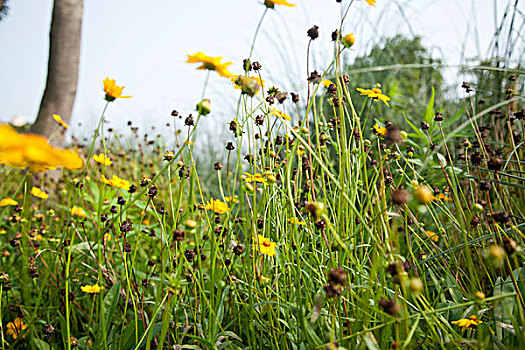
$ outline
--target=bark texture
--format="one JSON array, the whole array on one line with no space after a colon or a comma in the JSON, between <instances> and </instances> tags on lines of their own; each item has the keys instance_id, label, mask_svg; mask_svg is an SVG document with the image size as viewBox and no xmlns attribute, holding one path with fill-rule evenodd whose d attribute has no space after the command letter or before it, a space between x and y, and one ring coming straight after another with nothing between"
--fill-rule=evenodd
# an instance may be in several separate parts
<instances>
[{"instance_id":1,"label":"bark texture","mask_svg":"<svg viewBox=\"0 0 525 350\"><path fill-rule=\"evenodd\" d=\"M52 117L53 113L60 115L65 122L69 124L77 92L81 39L81 33L83 10L83 0L54 0L50 33L50 40L48 70L45 90L41 102L37 118L31 129L31 131L48 137L57 131L60 127ZM54 144L59 144L63 142L63 137L53 137Z\"/></svg>"}]
</instances>

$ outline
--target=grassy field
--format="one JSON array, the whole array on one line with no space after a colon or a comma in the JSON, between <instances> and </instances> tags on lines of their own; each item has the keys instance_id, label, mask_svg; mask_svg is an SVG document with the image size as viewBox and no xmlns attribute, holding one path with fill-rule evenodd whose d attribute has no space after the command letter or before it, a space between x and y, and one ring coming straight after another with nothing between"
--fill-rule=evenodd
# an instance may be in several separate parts
<instances>
[{"instance_id":1,"label":"grassy field","mask_svg":"<svg viewBox=\"0 0 525 350\"><path fill-rule=\"evenodd\" d=\"M354 33L333 32L333 62L322 71L308 67L307 95L301 96L265 84L264 62L245 60L242 76L230 73L228 63L200 52L188 56L188 63L230 81L239 94L236 114L227 126L230 140L213 146L226 151L226 156L199 166L193 146L199 142L199 125L214 122L209 100L196 101L196 112L187 116L174 111L170 137L142 135L130 120L128 138L104 125L105 112L127 102L119 82L106 78L98 127L87 144L74 139L65 150L55 148L39 135L21 134L8 125L0 125L0 276L1 349L434 349L525 349L525 272L524 267L525 197L523 69L503 59L465 68L473 76L453 98L440 96L443 79L439 72L441 62L425 60L419 42L398 38L383 45L391 50L412 45L414 57L387 67L384 58L349 66L343 56L354 44ZM372 12L374 1L342 3L341 29L351 6L368 6ZM289 4L283 0L266 0L267 9L255 30L254 43L266 12ZM66 132L69 126L55 116L57 133ZM311 27L309 47L315 45L319 28Z\"/></svg>"}]
</instances>

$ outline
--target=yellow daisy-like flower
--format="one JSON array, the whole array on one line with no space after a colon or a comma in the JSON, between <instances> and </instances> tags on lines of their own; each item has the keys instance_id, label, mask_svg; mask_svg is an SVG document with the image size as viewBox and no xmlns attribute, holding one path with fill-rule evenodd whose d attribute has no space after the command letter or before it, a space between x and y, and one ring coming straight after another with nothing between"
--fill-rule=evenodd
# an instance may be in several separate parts
<instances>
[{"instance_id":1,"label":"yellow daisy-like flower","mask_svg":"<svg viewBox=\"0 0 525 350\"><path fill-rule=\"evenodd\" d=\"M217 72L221 76L228 78L234 77L235 75L231 73L226 68L234 63L231 62L221 63L222 57L214 57L208 56L201 52L196 53L198 54L188 55L187 63L201 63L203 64L196 69L205 70L213 70Z\"/></svg>"},{"instance_id":2,"label":"yellow daisy-like flower","mask_svg":"<svg viewBox=\"0 0 525 350\"><path fill-rule=\"evenodd\" d=\"M230 196L226 197L224 197L224 199L226 202L235 203L239 203L239 201L237 197L235 196L236 197Z\"/></svg>"},{"instance_id":3,"label":"yellow daisy-like flower","mask_svg":"<svg viewBox=\"0 0 525 350\"><path fill-rule=\"evenodd\" d=\"M102 182L113 187L121 188L127 191L129 190L131 185L129 181L120 178L115 175L113 175L111 179L107 179L104 175L101 175L100 180Z\"/></svg>"},{"instance_id":4,"label":"yellow daisy-like flower","mask_svg":"<svg viewBox=\"0 0 525 350\"><path fill-rule=\"evenodd\" d=\"M32 187L31 192L30 190L31 195L32 195L38 198L42 199L46 199L50 196L47 193L36 187Z\"/></svg>"},{"instance_id":5,"label":"yellow daisy-like flower","mask_svg":"<svg viewBox=\"0 0 525 350\"><path fill-rule=\"evenodd\" d=\"M42 136L33 134L19 134L14 128L6 124L0 125L0 164L20 168L29 168L35 172L43 172L48 169L55 169L60 166L64 167L71 170L76 169L81 169L83 166L83 162L80 156L75 152L71 150L62 150L55 148L48 143L47 139Z\"/></svg>"},{"instance_id":6,"label":"yellow daisy-like flower","mask_svg":"<svg viewBox=\"0 0 525 350\"><path fill-rule=\"evenodd\" d=\"M297 218L289 218L286 220L293 224L302 225L302 226L306 225L306 222L298 220Z\"/></svg>"},{"instance_id":7,"label":"yellow daisy-like flower","mask_svg":"<svg viewBox=\"0 0 525 350\"><path fill-rule=\"evenodd\" d=\"M332 84L334 83L330 80L326 79L322 79L321 84L327 88Z\"/></svg>"},{"instance_id":8,"label":"yellow daisy-like flower","mask_svg":"<svg viewBox=\"0 0 525 350\"><path fill-rule=\"evenodd\" d=\"M471 317L467 319L462 319L450 322L453 324L456 324L464 330L470 329L474 329L483 322L479 320L478 320L476 315L469 316Z\"/></svg>"},{"instance_id":9,"label":"yellow daisy-like flower","mask_svg":"<svg viewBox=\"0 0 525 350\"><path fill-rule=\"evenodd\" d=\"M69 129L69 125L64 122L61 117L57 114L53 114L53 116L52 116L54 120L60 124L60 125L66 129Z\"/></svg>"},{"instance_id":10,"label":"yellow daisy-like flower","mask_svg":"<svg viewBox=\"0 0 525 350\"><path fill-rule=\"evenodd\" d=\"M283 5L289 7L294 7L295 5L296 4L288 3L287 0L265 0L264 3L264 4L267 8L271 8L273 9L275 5Z\"/></svg>"},{"instance_id":11,"label":"yellow daisy-like flower","mask_svg":"<svg viewBox=\"0 0 525 350\"><path fill-rule=\"evenodd\" d=\"M103 165L108 166L112 165L112 160L108 157L107 157L102 153L98 154L100 155L93 155L93 160Z\"/></svg>"},{"instance_id":12,"label":"yellow daisy-like flower","mask_svg":"<svg viewBox=\"0 0 525 350\"><path fill-rule=\"evenodd\" d=\"M11 206L19 205L18 204L18 202L9 197L6 197L1 200L0 201L0 207Z\"/></svg>"},{"instance_id":13,"label":"yellow daisy-like flower","mask_svg":"<svg viewBox=\"0 0 525 350\"><path fill-rule=\"evenodd\" d=\"M84 218L88 215L87 214L83 208L75 206L73 206L70 210L71 215L80 218Z\"/></svg>"},{"instance_id":14,"label":"yellow daisy-like flower","mask_svg":"<svg viewBox=\"0 0 525 350\"><path fill-rule=\"evenodd\" d=\"M274 108L271 108L270 113L271 114L275 116L286 120L287 121L291 121L291 117L284 113Z\"/></svg>"},{"instance_id":15,"label":"yellow daisy-like flower","mask_svg":"<svg viewBox=\"0 0 525 350\"><path fill-rule=\"evenodd\" d=\"M391 98L386 95L382 94L382 90L379 88L367 89L357 88L356 90L360 92L362 96L363 95L367 96L370 98L375 101L380 101L384 102L386 106L390 107L391 106L387 103L389 102Z\"/></svg>"},{"instance_id":16,"label":"yellow daisy-like flower","mask_svg":"<svg viewBox=\"0 0 525 350\"><path fill-rule=\"evenodd\" d=\"M7 330L6 331L7 335L11 336L15 340L20 336L21 332L27 328L27 325L24 323L22 318L15 318L14 322L9 322L6 326ZM25 334L21 337L25 338Z\"/></svg>"},{"instance_id":17,"label":"yellow daisy-like flower","mask_svg":"<svg viewBox=\"0 0 525 350\"><path fill-rule=\"evenodd\" d=\"M374 6L375 6L375 4L376 0L365 0L369 5Z\"/></svg>"},{"instance_id":18,"label":"yellow daisy-like flower","mask_svg":"<svg viewBox=\"0 0 525 350\"><path fill-rule=\"evenodd\" d=\"M435 232L428 230L424 232L426 233L426 234L432 241L437 243L439 239L439 237Z\"/></svg>"},{"instance_id":19,"label":"yellow daisy-like flower","mask_svg":"<svg viewBox=\"0 0 525 350\"><path fill-rule=\"evenodd\" d=\"M227 213L230 209L228 206L228 204L221 201L217 199L218 200L212 199L206 203L205 209L207 210L211 210L218 214L222 214Z\"/></svg>"},{"instance_id":20,"label":"yellow daisy-like flower","mask_svg":"<svg viewBox=\"0 0 525 350\"><path fill-rule=\"evenodd\" d=\"M259 182L265 184L263 185L268 185L268 183L263 175L259 173L254 173L253 175L246 172L244 172L245 180L245 181L250 183L253 182Z\"/></svg>"},{"instance_id":21,"label":"yellow daisy-like flower","mask_svg":"<svg viewBox=\"0 0 525 350\"><path fill-rule=\"evenodd\" d=\"M103 239L104 242L109 242L107 241L111 240L111 234L108 232L104 234Z\"/></svg>"},{"instance_id":22,"label":"yellow daisy-like flower","mask_svg":"<svg viewBox=\"0 0 525 350\"><path fill-rule=\"evenodd\" d=\"M261 253L270 256L275 256L276 252L276 248L277 244L269 239L261 235L258 235L258 238L254 237L253 240L254 242L252 246L252 249Z\"/></svg>"},{"instance_id":23,"label":"yellow daisy-like flower","mask_svg":"<svg viewBox=\"0 0 525 350\"><path fill-rule=\"evenodd\" d=\"M81 290L86 293L93 294L98 293L105 288L102 286L98 286L98 282L96 285L89 285L81 286Z\"/></svg>"},{"instance_id":24,"label":"yellow daisy-like flower","mask_svg":"<svg viewBox=\"0 0 525 350\"><path fill-rule=\"evenodd\" d=\"M381 127L376 123L373 127L374 131L379 135L381 136L385 136L387 132L387 129L383 127Z\"/></svg>"},{"instance_id":25,"label":"yellow daisy-like flower","mask_svg":"<svg viewBox=\"0 0 525 350\"><path fill-rule=\"evenodd\" d=\"M234 88L237 89L242 89L242 84L240 85L238 85L238 80L241 76L244 79L249 79L247 80L255 81L260 87L264 87L264 83L266 82L259 77L251 77L239 75L238 77L234 77L230 78L231 82L234 84Z\"/></svg>"},{"instance_id":26,"label":"yellow daisy-like flower","mask_svg":"<svg viewBox=\"0 0 525 350\"><path fill-rule=\"evenodd\" d=\"M105 96L105 100L109 102L113 101L117 98L129 98L133 96L122 96L122 92L125 87L125 86L119 87L121 86L117 86L114 79L109 79L109 77L108 77L104 79L103 83L103 87L106 94Z\"/></svg>"}]
</instances>

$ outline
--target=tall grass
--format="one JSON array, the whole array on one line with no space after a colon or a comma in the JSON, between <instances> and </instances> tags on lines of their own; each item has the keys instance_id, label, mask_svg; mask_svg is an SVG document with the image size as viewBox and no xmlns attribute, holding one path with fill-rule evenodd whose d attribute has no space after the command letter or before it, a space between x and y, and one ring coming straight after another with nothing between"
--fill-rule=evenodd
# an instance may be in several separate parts
<instances>
[{"instance_id":1,"label":"tall grass","mask_svg":"<svg viewBox=\"0 0 525 350\"><path fill-rule=\"evenodd\" d=\"M525 348L523 244L523 97L519 90L505 90L503 98L480 105L476 88L485 81L466 83L458 103L435 105L436 95L430 88L428 99L414 109L424 111L420 117L407 114L402 94L385 103L355 94L346 77L345 49L340 38L334 42L332 63L323 69L309 65L309 76L315 69L333 82L325 87L317 76L305 82L309 94L298 98L305 109L267 84L257 91L248 79L239 95L237 113L228 127L231 143L209 142L210 151L227 154L205 170L197 162L193 142L200 143L198 126L215 123L211 114L183 116L186 126L174 131L173 139L135 134L126 140L104 127L105 108L96 132L89 144L75 144L86 160L85 171L34 176L14 168L2 167L1 197L12 196L20 205L0 208L2 264L0 311L2 348L161 349L258 349ZM115 175L136 184L129 190L107 185L100 178ZM509 85L521 82L522 69L507 65L489 69L516 77ZM342 3L340 31L351 6L369 6L362 1ZM264 71L249 63L245 74L265 80ZM33 198L29 191L34 185L50 193L48 199ZM114 163L104 167L91 157L104 152ZM490 92L497 96L509 81L501 80ZM384 118L391 109L401 115L393 121ZM85 215L72 215L72 206L85 208ZM290 122L272 112L272 107L292 118ZM89 294L84 287L97 285L104 288ZM106 106L113 109L126 101L119 101Z\"/></svg>"}]
</instances>

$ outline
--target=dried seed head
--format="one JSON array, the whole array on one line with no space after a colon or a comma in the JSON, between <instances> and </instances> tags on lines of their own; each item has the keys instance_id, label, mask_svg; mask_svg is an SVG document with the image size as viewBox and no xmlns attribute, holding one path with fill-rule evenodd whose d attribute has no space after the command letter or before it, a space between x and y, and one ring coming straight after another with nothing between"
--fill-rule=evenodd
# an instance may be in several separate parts
<instances>
[{"instance_id":1,"label":"dried seed head","mask_svg":"<svg viewBox=\"0 0 525 350\"><path fill-rule=\"evenodd\" d=\"M319 27L316 25L312 26L307 32L308 37L312 38L310 39L313 40L314 40L319 37Z\"/></svg>"}]
</instances>

